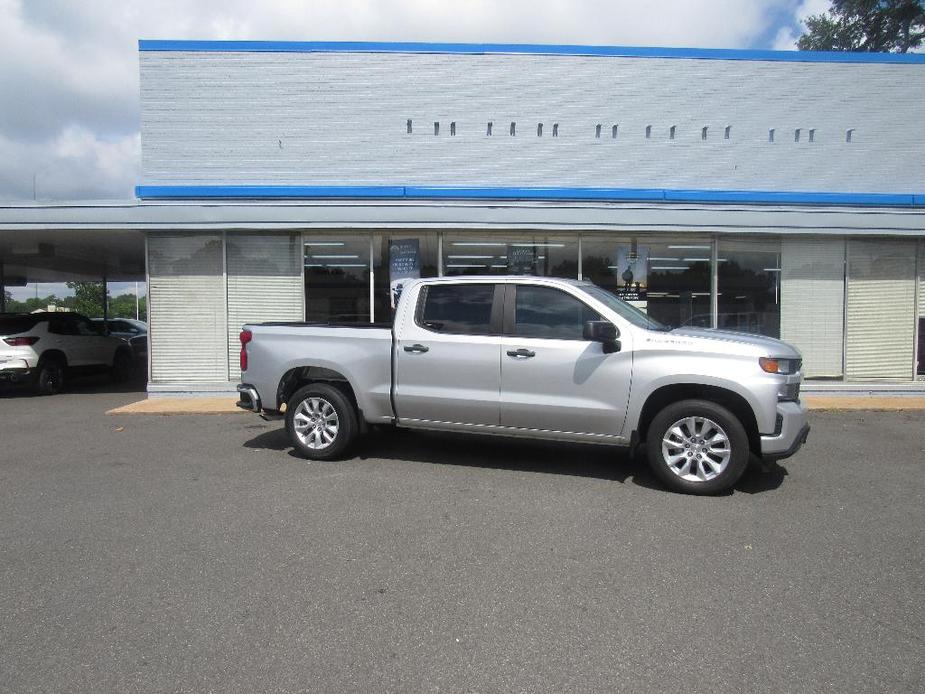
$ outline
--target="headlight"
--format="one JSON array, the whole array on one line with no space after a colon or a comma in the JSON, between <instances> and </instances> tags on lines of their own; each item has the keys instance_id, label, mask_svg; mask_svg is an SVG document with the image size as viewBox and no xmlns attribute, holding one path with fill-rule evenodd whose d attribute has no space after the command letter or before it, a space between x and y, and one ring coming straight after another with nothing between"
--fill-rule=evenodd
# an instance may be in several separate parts
<instances>
[{"instance_id":1,"label":"headlight","mask_svg":"<svg viewBox=\"0 0 925 694\"><path fill-rule=\"evenodd\" d=\"M801 363L801 359L790 359L762 357L759 360L759 364L762 370L768 373L786 375L796 374L800 370Z\"/></svg>"}]
</instances>

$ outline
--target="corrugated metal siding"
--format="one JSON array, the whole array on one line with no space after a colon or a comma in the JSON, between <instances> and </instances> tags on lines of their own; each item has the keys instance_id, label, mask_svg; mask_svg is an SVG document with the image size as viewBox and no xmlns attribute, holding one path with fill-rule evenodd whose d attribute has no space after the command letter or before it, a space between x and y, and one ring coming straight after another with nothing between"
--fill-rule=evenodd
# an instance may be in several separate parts
<instances>
[{"instance_id":1,"label":"corrugated metal siding","mask_svg":"<svg viewBox=\"0 0 925 694\"><path fill-rule=\"evenodd\" d=\"M821 239L784 237L781 246L781 336L783 340L793 343L802 351L804 359L804 374L809 377L837 377L843 375L843 343L845 272L844 262L845 242L841 239Z\"/></svg>"},{"instance_id":2,"label":"corrugated metal siding","mask_svg":"<svg viewBox=\"0 0 925 694\"><path fill-rule=\"evenodd\" d=\"M912 65L801 63L571 56L317 53L140 53L144 184L221 184L547 186L920 193L925 189L925 140L916 129L925 106L925 67ZM493 137L486 137L486 122L493 121ZM847 129L855 129L851 143L844 142ZM413 134L406 134L406 120L413 120ZM510 122L516 122L516 137L509 136ZM559 137L552 137L552 124L559 123ZM768 142L769 129L775 129L775 143ZM537 137L537 123L544 123L543 136ZM724 139L724 127L731 126L730 140ZM434 136L434 122L440 122L440 136Z\"/></svg>"},{"instance_id":3,"label":"corrugated metal siding","mask_svg":"<svg viewBox=\"0 0 925 694\"><path fill-rule=\"evenodd\" d=\"M874 241L853 239L848 242L848 267L846 353L846 376L853 380L876 379L911 379L914 361L916 241Z\"/></svg>"},{"instance_id":4,"label":"corrugated metal siding","mask_svg":"<svg viewBox=\"0 0 925 694\"><path fill-rule=\"evenodd\" d=\"M221 234L172 235L151 233L148 237L149 299L149 345L152 367L151 382L157 384L197 382L226 382L228 378L225 319L225 294L223 272L223 247Z\"/></svg>"},{"instance_id":5,"label":"corrugated metal siding","mask_svg":"<svg viewBox=\"0 0 925 694\"><path fill-rule=\"evenodd\" d=\"M269 321L298 321L304 318L304 289L301 272L303 259L301 233L275 234L244 234L228 233L227 238L228 348L230 380L240 379L239 356L240 347L239 334L242 324Z\"/></svg>"}]
</instances>

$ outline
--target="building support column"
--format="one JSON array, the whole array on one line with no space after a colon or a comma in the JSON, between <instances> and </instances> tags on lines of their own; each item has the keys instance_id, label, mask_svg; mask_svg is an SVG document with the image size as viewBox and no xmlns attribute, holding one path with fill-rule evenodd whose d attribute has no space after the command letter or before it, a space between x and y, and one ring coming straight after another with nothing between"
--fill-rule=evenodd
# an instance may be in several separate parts
<instances>
[{"instance_id":1,"label":"building support column","mask_svg":"<svg viewBox=\"0 0 925 694\"><path fill-rule=\"evenodd\" d=\"M2 258L0 258L0 313L6 312L5 283L5 279L4 262Z\"/></svg>"},{"instance_id":2,"label":"building support column","mask_svg":"<svg viewBox=\"0 0 925 694\"><path fill-rule=\"evenodd\" d=\"M109 334L108 317L108 302L107 279L105 271L102 276L102 295L101 299L103 312L103 323L106 334Z\"/></svg>"}]
</instances>

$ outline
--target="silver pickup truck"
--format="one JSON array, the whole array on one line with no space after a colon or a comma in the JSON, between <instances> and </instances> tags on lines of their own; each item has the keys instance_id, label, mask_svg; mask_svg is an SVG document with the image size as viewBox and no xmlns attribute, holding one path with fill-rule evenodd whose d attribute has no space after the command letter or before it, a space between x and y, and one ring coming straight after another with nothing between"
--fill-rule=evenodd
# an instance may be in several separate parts
<instances>
[{"instance_id":1,"label":"silver pickup truck","mask_svg":"<svg viewBox=\"0 0 925 694\"><path fill-rule=\"evenodd\" d=\"M605 290L588 282L520 276L424 279L406 283L391 326L276 323L245 325L240 335L242 378L239 407L284 417L294 450L307 458L327 460L344 456L352 443L370 424L605 444L644 449L654 472L673 490L703 494L720 492L736 483L753 455L771 461L794 455L809 433L805 406L800 402L801 354L785 342L760 336L695 328L668 329Z\"/></svg>"}]
</instances>

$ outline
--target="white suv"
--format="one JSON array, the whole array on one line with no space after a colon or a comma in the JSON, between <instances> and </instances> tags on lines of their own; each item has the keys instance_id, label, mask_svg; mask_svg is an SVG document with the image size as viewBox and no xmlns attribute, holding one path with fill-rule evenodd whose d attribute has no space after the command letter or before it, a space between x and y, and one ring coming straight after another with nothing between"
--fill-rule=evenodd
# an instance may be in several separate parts
<instances>
[{"instance_id":1,"label":"white suv","mask_svg":"<svg viewBox=\"0 0 925 694\"><path fill-rule=\"evenodd\" d=\"M0 382L32 382L40 394L55 394L62 390L67 375L87 371L110 371L114 380L124 380L130 373L133 366L132 348L122 339L102 334L86 317L75 313L55 312L57 313L0 314Z\"/></svg>"}]
</instances>

